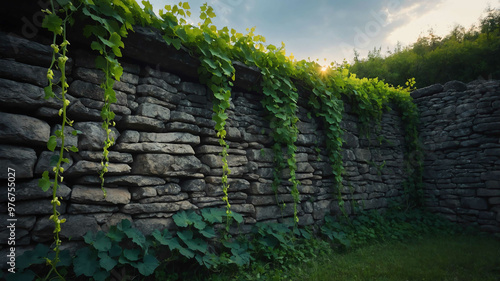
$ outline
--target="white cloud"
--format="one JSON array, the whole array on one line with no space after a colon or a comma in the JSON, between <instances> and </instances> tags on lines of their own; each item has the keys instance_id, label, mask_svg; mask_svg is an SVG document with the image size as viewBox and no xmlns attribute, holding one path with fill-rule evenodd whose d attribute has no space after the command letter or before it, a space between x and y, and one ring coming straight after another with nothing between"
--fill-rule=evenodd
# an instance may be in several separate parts
<instances>
[{"instance_id":1,"label":"white cloud","mask_svg":"<svg viewBox=\"0 0 500 281\"><path fill-rule=\"evenodd\" d=\"M398 41L405 45L414 44L420 35L425 35L431 28L436 35L443 37L448 34L455 25L459 24L467 28L476 23L490 1L486 0L466 1L468 0L446 0L436 6L433 10L421 15L413 15L406 13L399 14L395 17L407 16L412 17L412 20L396 29L386 38L386 43L390 45L395 45Z\"/></svg>"}]
</instances>

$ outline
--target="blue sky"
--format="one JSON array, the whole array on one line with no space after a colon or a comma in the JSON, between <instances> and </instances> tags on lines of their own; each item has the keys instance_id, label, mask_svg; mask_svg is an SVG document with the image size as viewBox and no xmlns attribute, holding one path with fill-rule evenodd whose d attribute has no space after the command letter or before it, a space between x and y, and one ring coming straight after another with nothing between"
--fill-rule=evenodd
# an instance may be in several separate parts
<instances>
[{"instance_id":1,"label":"blue sky","mask_svg":"<svg viewBox=\"0 0 500 281\"><path fill-rule=\"evenodd\" d=\"M192 22L198 22L199 8L205 2L212 6L217 17L212 21L219 29L225 26L235 29L239 32L246 33L246 28L256 27L255 33L266 37L266 43L277 45L285 43L288 56L292 53L298 59L320 59L320 64L327 64L332 61L341 62L344 58L348 61L352 61L354 56L353 48L357 50L361 57L366 57L367 53L375 47L382 47L382 52L393 50L399 41L404 47L415 42L420 35L426 35L431 28L438 36L445 36L457 23L467 28L476 23L488 6L494 8L500 8L500 0L383 0L379 1L359 0L344 1L338 0L215 0L209 1L191 0ZM156 11L163 8L167 4L176 4L180 1L162 0L150 0Z\"/></svg>"}]
</instances>

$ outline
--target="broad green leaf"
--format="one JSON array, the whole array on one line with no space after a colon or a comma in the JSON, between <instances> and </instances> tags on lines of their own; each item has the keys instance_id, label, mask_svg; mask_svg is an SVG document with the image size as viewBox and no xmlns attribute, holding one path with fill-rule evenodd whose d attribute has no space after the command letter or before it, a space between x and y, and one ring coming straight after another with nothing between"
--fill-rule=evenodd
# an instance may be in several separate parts
<instances>
[{"instance_id":1,"label":"broad green leaf","mask_svg":"<svg viewBox=\"0 0 500 281\"><path fill-rule=\"evenodd\" d=\"M42 28L43 27L56 34L60 35L62 32L62 19L55 14L48 14L48 16L47 14L43 20L42 24Z\"/></svg>"},{"instance_id":2,"label":"broad green leaf","mask_svg":"<svg viewBox=\"0 0 500 281\"><path fill-rule=\"evenodd\" d=\"M51 168L56 166L59 160L60 155L58 154L54 154L50 157L49 162L49 167L51 167Z\"/></svg>"},{"instance_id":3,"label":"broad green leaf","mask_svg":"<svg viewBox=\"0 0 500 281\"><path fill-rule=\"evenodd\" d=\"M143 276L148 276L152 274L159 265L159 261L153 256L148 254L149 255L145 255L142 262L138 262L136 266L135 266Z\"/></svg>"},{"instance_id":4,"label":"broad green leaf","mask_svg":"<svg viewBox=\"0 0 500 281\"><path fill-rule=\"evenodd\" d=\"M106 235L112 240L118 242L122 241L122 240L125 236L125 235L121 229L117 229L119 228L116 226L111 226L109 230Z\"/></svg>"},{"instance_id":5,"label":"broad green leaf","mask_svg":"<svg viewBox=\"0 0 500 281\"><path fill-rule=\"evenodd\" d=\"M39 179L38 183L39 187L41 187L44 192L47 192L50 188L52 184L49 177L49 173L48 171L44 171L41 179Z\"/></svg>"},{"instance_id":6,"label":"broad green leaf","mask_svg":"<svg viewBox=\"0 0 500 281\"><path fill-rule=\"evenodd\" d=\"M99 281L103 281L107 280L107 279L110 275L109 271L103 270L97 270L99 271L95 272L93 276L92 276L94 280Z\"/></svg>"},{"instance_id":7,"label":"broad green leaf","mask_svg":"<svg viewBox=\"0 0 500 281\"><path fill-rule=\"evenodd\" d=\"M100 259L99 263L101 267L108 271L112 270L118 263L115 259L111 258L107 253L103 252L101 253L98 254L98 255Z\"/></svg>"},{"instance_id":8,"label":"broad green leaf","mask_svg":"<svg viewBox=\"0 0 500 281\"><path fill-rule=\"evenodd\" d=\"M135 261L139 260L139 257L141 253L141 250L139 249L124 249L123 252L123 257L130 261Z\"/></svg>"},{"instance_id":9,"label":"broad green leaf","mask_svg":"<svg viewBox=\"0 0 500 281\"><path fill-rule=\"evenodd\" d=\"M201 216L197 215L194 211L190 210L191 211L183 211L178 213L173 216L174 221L178 227L186 227L190 225L194 224L194 227L198 229L202 229L204 228L206 224L202 221Z\"/></svg>"},{"instance_id":10,"label":"broad green leaf","mask_svg":"<svg viewBox=\"0 0 500 281\"><path fill-rule=\"evenodd\" d=\"M110 250L112 245L111 241L109 237L107 237L105 233L101 231L100 230L97 234L94 242L93 245L98 251L108 251Z\"/></svg>"},{"instance_id":11,"label":"broad green leaf","mask_svg":"<svg viewBox=\"0 0 500 281\"><path fill-rule=\"evenodd\" d=\"M113 244L111 248L108 252L110 257L117 257L121 255L122 251L122 249L118 244L114 243Z\"/></svg>"},{"instance_id":12,"label":"broad green leaf","mask_svg":"<svg viewBox=\"0 0 500 281\"><path fill-rule=\"evenodd\" d=\"M205 237L210 239L211 238L217 237L216 236L215 231L213 227L210 227L208 226L204 228L205 229L200 230L200 234L201 234Z\"/></svg>"},{"instance_id":13,"label":"broad green leaf","mask_svg":"<svg viewBox=\"0 0 500 281\"><path fill-rule=\"evenodd\" d=\"M124 233L134 242L143 249L145 248L146 244L146 239L144 235L139 230L134 228L131 228L124 231Z\"/></svg>"},{"instance_id":14,"label":"broad green leaf","mask_svg":"<svg viewBox=\"0 0 500 281\"><path fill-rule=\"evenodd\" d=\"M53 92L51 85L44 87L45 99L48 99L55 96L55 94Z\"/></svg>"},{"instance_id":15,"label":"broad green leaf","mask_svg":"<svg viewBox=\"0 0 500 281\"><path fill-rule=\"evenodd\" d=\"M99 263L97 260L97 254L93 252L90 248L84 247L77 250L75 259L73 260L73 264L74 272L77 276L84 275L88 277L92 277L97 268L99 268Z\"/></svg>"},{"instance_id":16,"label":"broad green leaf","mask_svg":"<svg viewBox=\"0 0 500 281\"><path fill-rule=\"evenodd\" d=\"M55 135L51 135L53 136L50 136L48 141L47 143L47 147L50 151L54 151L57 145L57 137Z\"/></svg>"},{"instance_id":17,"label":"broad green leaf","mask_svg":"<svg viewBox=\"0 0 500 281\"><path fill-rule=\"evenodd\" d=\"M242 223L243 221L243 216L241 214L234 212L231 213L231 214L233 218L234 218L237 223Z\"/></svg>"},{"instance_id":18,"label":"broad green leaf","mask_svg":"<svg viewBox=\"0 0 500 281\"><path fill-rule=\"evenodd\" d=\"M210 208L206 208L201 210L202 215L204 219L210 223L222 223L223 219L226 215L226 210L220 209Z\"/></svg>"}]
</instances>

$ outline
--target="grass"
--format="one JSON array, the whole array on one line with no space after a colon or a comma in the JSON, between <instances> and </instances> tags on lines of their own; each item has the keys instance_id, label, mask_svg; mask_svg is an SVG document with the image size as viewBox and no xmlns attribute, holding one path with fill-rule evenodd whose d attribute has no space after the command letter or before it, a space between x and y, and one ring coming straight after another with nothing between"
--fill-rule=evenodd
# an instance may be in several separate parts
<instances>
[{"instance_id":1,"label":"grass","mask_svg":"<svg viewBox=\"0 0 500 281\"><path fill-rule=\"evenodd\" d=\"M392 242L362 247L342 254L335 253L321 258L312 263L300 265L292 276L297 276L296 280L387 280L402 281L409 280L450 281L500 281L500 241L491 237L475 236L443 236L441 237L427 237L423 239L411 240L404 242Z\"/></svg>"}]
</instances>

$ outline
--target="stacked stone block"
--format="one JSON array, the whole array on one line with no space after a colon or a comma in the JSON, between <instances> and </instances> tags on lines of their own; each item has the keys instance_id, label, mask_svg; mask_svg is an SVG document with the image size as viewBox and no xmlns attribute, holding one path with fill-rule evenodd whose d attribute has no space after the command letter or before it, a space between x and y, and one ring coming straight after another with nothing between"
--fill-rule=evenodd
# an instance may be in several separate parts
<instances>
[{"instance_id":1,"label":"stacked stone block","mask_svg":"<svg viewBox=\"0 0 500 281\"><path fill-rule=\"evenodd\" d=\"M496 81L487 81L481 80L467 84L457 81L452 81L442 85L438 84L412 92L412 95L419 108L421 118L420 135L425 152L424 173L423 179L427 203L429 209L441 214L454 221L466 224L478 224L484 231L500 232L500 83Z\"/></svg>"}]
</instances>

